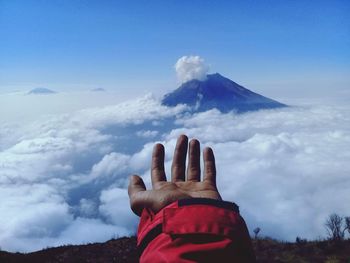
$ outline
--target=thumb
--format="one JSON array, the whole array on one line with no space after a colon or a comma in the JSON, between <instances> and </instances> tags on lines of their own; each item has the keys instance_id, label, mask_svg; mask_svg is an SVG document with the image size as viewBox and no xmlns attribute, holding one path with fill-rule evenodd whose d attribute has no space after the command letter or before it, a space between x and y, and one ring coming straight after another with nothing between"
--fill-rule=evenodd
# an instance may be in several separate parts
<instances>
[{"instance_id":1,"label":"thumb","mask_svg":"<svg viewBox=\"0 0 350 263\"><path fill-rule=\"evenodd\" d=\"M138 192L145 191L146 189L145 185L141 177L137 175L134 175L130 176L128 191L129 197L130 197L134 194Z\"/></svg>"},{"instance_id":2,"label":"thumb","mask_svg":"<svg viewBox=\"0 0 350 263\"><path fill-rule=\"evenodd\" d=\"M140 206L140 193L146 191L146 188L144 183L141 177L137 175L132 175L130 177L128 189L128 193L130 201L130 205L133 212L139 216L140 216L142 211L143 207Z\"/></svg>"}]
</instances>

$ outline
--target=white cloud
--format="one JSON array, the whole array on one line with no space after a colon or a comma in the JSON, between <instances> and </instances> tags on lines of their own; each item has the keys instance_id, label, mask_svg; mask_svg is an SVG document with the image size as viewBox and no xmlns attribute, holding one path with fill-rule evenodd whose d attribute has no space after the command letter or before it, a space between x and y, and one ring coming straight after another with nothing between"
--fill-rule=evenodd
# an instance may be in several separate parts
<instances>
[{"instance_id":1,"label":"white cloud","mask_svg":"<svg viewBox=\"0 0 350 263\"><path fill-rule=\"evenodd\" d=\"M206 74L207 74L209 70L209 66L203 61L205 60L198 56L184 56L180 58L179 58L175 65L175 69L179 80L182 83L192 80L192 79L203 80L206 78Z\"/></svg>"},{"instance_id":2,"label":"white cloud","mask_svg":"<svg viewBox=\"0 0 350 263\"><path fill-rule=\"evenodd\" d=\"M103 190L100 197L101 204L99 210L103 216L107 217L108 221L116 225L124 227L127 229L135 230L137 226L137 216L133 215L130 211L130 209L128 205L129 201L128 194L126 189L118 188L112 188L114 189Z\"/></svg>"},{"instance_id":3,"label":"white cloud","mask_svg":"<svg viewBox=\"0 0 350 263\"><path fill-rule=\"evenodd\" d=\"M140 131L139 131L135 134L138 136L144 138L153 138L158 135L159 132L155 130L142 130Z\"/></svg>"},{"instance_id":4,"label":"white cloud","mask_svg":"<svg viewBox=\"0 0 350 263\"><path fill-rule=\"evenodd\" d=\"M110 224L108 224L98 219L80 218L75 219L73 223L66 228L56 240L55 245L68 244L83 244L94 242L103 242L112 238L127 236L133 233L125 228Z\"/></svg>"},{"instance_id":5,"label":"white cloud","mask_svg":"<svg viewBox=\"0 0 350 263\"><path fill-rule=\"evenodd\" d=\"M137 218L130 211L126 188L128 177L131 173L138 173L145 178L146 184L150 186L149 169L152 148L155 141L162 141L166 148L166 168L169 173L173 149L178 135L184 133L197 138L205 145L213 146L216 155L218 174L218 185L224 199L238 203L245 218L251 228L258 226L262 228L262 234L293 241L298 236L313 238L325 235L323 223L326 217L333 212L349 216L350 164L350 106L309 106L260 111L238 115L233 113L223 114L216 110L191 115L182 113L184 107L166 108L150 96L116 105L86 109L61 115L53 115L28 124L16 123L2 123L0 127L0 232L0 245L2 249L14 251L31 251L49 246L103 241L113 237L136 233Z\"/></svg>"},{"instance_id":6,"label":"white cloud","mask_svg":"<svg viewBox=\"0 0 350 263\"><path fill-rule=\"evenodd\" d=\"M100 176L113 177L123 174L123 172L125 172L128 167L129 156L123 154L112 152L112 153L105 155L102 160L98 163L94 165L93 165L91 173L92 176L96 177Z\"/></svg>"},{"instance_id":7,"label":"white cloud","mask_svg":"<svg viewBox=\"0 0 350 263\"><path fill-rule=\"evenodd\" d=\"M0 209L1 214L0 221L0 243L2 248L14 251L18 249L27 251L27 247L33 246L30 241L25 248L17 245L23 240L52 238L58 235L63 230L73 222L73 216L69 212L69 207L64 199L56 189L46 184L27 184L23 185L14 183L12 184L1 184L0 189L0 200L1 198ZM36 246L36 249L41 248Z\"/></svg>"},{"instance_id":8,"label":"white cloud","mask_svg":"<svg viewBox=\"0 0 350 263\"><path fill-rule=\"evenodd\" d=\"M97 205L95 201L93 200L82 198L79 202L79 209L80 215L81 215L85 217L91 217L96 216Z\"/></svg>"}]
</instances>

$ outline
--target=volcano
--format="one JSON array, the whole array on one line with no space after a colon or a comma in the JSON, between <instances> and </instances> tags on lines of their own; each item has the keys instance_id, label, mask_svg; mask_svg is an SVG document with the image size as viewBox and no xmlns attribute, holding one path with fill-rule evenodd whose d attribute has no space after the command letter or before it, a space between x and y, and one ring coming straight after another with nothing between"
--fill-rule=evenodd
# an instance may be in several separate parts
<instances>
[{"instance_id":1,"label":"volcano","mask_svg":"<svg viewBox=\"0 0 350 263\"><path fill-rule=\"evenodd\" d=\"M243 87L231 80L217 73L213 74L209 74L206 79L202 81L194 79L182 84L179 88L170 93L166 94L162 100L162 104L168 106L175 106L179 104L185 104L191 107L194 111L198 111L200 112L209 110L215 108L223 112L235 111L240 113L250 111L254 111L262 109L271 109L275 108L286 107L287 105L263 96Z\"/></svg>"}]
</instances>

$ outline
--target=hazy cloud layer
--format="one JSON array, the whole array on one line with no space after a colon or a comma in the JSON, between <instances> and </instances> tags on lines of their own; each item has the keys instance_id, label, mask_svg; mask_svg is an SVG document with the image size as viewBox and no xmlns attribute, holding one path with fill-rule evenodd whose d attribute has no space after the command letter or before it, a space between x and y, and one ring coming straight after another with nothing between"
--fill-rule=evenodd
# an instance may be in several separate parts
<instances>
[{"instance_id":1,"label":"hazy cloud layer","mask_svg":"<svg viewBox=\"0 0 350 263\"><path fill-rule=\"evenodd\" d=\"M209 67L201 57L197 56L184 56L179 59L178 60L175 65L175 69L177 74L177 76L180 82L183 83L193 79L202 80L204 80L209 70Z\"/></svg>"},{"instance_id":2,"label":"hazy cloud layer","mask_svg":"<svg viewBox=\"0 0 350 263\"><path fill-rule=\"evenodd\" d=\"M13 122L0 124L0 245L2 249L14 251L31 251L49 246L104 241L116 236L130 235L136 233L137 217L131 213L126 189L128 174L135 173L142 175L149 186L149 163L154 142L162 141L166 148L166 170L170 169L173 148L178 134L185 133L192 137L197 137L203 144L213 146L216 155L218 174L218 185L224 199L237 202L250 228L262 227L262 234L293 241L296 236L314 238L325 236L324 219L333 212L349 216L350 168L350 106L306 106L262 111L237 115L232 113L222 114L216 110L190 115L184 113L185 107L167 108L149 95L135 100L116 105L92 108L61 115L54 115L26 124Z\"/></svg>"}]
</instances>

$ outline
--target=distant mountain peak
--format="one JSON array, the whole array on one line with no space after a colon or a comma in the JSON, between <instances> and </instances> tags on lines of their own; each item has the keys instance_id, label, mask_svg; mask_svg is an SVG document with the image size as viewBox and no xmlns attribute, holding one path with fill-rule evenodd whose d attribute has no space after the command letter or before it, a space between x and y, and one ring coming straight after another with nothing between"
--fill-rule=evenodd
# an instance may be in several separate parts
<instances>
[{"instance_id":1,"label":"distant mountain peak","mask_svg":"<svg viewBox=\"0 0 350 263\"><path fill-rule=\"evenodd\" d=\"M90 90L93 92L103 92L107 91L103 88L94 88Z\"/></svg>"},{"instance_id":2,"label":"distant mountain peak","mask_svg":"<svg viewBox=\"0 0 350 263\"><path fill-rule=\"evenodd\" d=\"M166 94L162 100L162 104L168 106L175 106L179 104L185 104L191 107L196 111L204 111L216 108L222 112L234 111L241 112L253 111L255 110L285 107L286 105L251 91L218 73L208 74L206 79L201 81L194 79L182 84L179 88L170 93Z\"/></svg>"},{"instance_id":3,"label":"distant mountain peak","mask_svg":"<svg viewBox=\"0 0 350 263\"><path fill-rule=\"evenodd\" d=\"M45 88L35 88L31 90L26 94L51 94L56 93L55 91Z\"/></svg>"}]
</instances>

